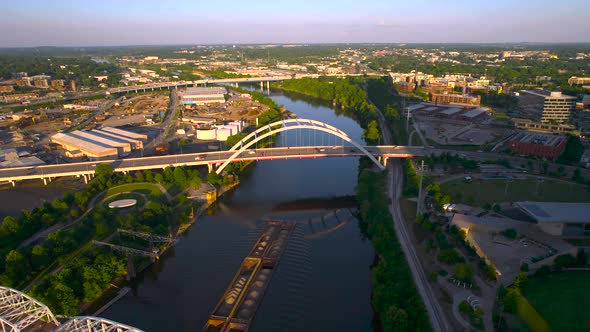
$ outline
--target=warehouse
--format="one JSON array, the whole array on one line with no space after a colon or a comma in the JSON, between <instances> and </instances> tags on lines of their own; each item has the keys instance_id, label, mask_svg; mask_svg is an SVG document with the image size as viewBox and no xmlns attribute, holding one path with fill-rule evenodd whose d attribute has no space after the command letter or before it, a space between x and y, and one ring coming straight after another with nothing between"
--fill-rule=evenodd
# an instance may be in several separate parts
<instances>
[{"instance_id":1,"label":"warehouse","mask_svg":"<svg viewBox=\"0 0 590 332\"><path fill-rule=\"evenodd\" d=\"M228 91L222 87L195 87L193 88L188 88L184 91L179 92L179 95L184 105L201 105L217 103L225 103L225 95Z\"/></svg>"},{"instance_id":2,"label":"warehouse","mask_svg":"<svg viewBox=\"0 0 590 332\"><path fill-rule=\"evenodd\" d=\"M113 147L117 148L118 154L121 155L131 152L131 145L127 142L123 142L109 138L103 137L95 134L91 132L88 132L76 130L68 134L85 141L94 142L102 144L106 146Z\"/></svg>"},{"instance_id":3,"label":"warehouse","mask_svg":"<svg viewBox=\"0 0 590 332\"><path fill-rule=\"evenodd\" d=\"M87 156L88 158L97 159L114 158L118 157L118 151L116 147L109 147L99 143L80 139L68 133L58 133L51 137L51 142L61 145L65 149L67 150L65 154L69 157L78 157Z\"/></svg>"},{"instance_id":4,"label":"warehouse","mask_svg":"<svg viewBox=\"0 0 590 332\"><path fill-rule=\"evenodd\" d=\"M59 133L51 137L51 142L61 145L66 151L66 156L71 157L86 157L95 159L116 158L128 155L133 150L143 148L143 140L147 139L146 135L134 133L116 128L106 127L100 130L84 131L76 131L69 133Z\"/></svg>"},{"instance_id":5,"label":"warehouse","mask_svg":"<svg viewBox=\"0 0 590 332\"><path fill-rule=\"evenodd\" d=\"M463 120L470 121L477 119L484 116L488 114L488 109L484 108L475 108L463 114L459 115L459 118Z\"/></svg>"}]
</instances>

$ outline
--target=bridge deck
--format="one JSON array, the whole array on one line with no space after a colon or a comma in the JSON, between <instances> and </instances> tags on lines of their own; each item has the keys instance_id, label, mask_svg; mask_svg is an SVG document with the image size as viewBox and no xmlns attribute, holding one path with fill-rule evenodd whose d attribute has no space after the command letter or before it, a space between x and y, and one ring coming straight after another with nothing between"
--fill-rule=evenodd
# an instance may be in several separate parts
<instances>
[{"instance_id":1,"label":"bridge deck","mask_svg":"<svg viewBox=\"0 0 590 332\"><path fill-rule=\"evenodd\" d=\"M218 151L212 152L122 159L37 166L0 169L0 182L11 182L30 179L48 179L66 176L85 176L94 175L96 166L100 164L107 164L117 172L124 172L151 169L161 169L171 166L184 166L215 165L223 163L232 155L234 151ZM341 157L356 157L365 155L355 147L345 146L305 146L303 147L286 147L268 148L247 150L243 152L234 161L290 159ZM422 156L430 154L431 150L421 147L393 146L365 146L366 150L376 157L395 158Z\"/></svg>"}]
</instances>

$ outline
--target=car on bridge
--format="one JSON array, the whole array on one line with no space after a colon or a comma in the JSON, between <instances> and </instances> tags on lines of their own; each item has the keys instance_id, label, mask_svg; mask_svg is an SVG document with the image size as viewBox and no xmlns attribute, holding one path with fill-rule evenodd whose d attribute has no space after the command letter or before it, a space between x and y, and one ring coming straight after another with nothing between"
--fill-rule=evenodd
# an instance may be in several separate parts
<instances>
[{"instance_id":1,"label":"car on bridge","mask_svg":"<svg viewBox=\"0 0 590 332\"><path fill-rule=\"evenodd\" d=\"M204 160L206 159L206 155L199 155L195 157L195 160Z\"/></svg>"}]
</instances>

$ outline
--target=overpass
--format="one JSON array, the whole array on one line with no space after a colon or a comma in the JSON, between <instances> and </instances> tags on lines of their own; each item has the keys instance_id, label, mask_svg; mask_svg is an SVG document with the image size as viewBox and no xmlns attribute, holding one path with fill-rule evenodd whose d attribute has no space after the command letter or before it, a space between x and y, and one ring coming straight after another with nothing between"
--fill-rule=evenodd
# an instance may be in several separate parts
<instances>
[{"instance_id":1,"label":"overpass","mask_svg":"<svg viewBox=\"0 0 590 332\"><path fill-rule=\"evenodd\" d=\"M210 84L255 83L261 82L261 87L264 82L268 82L288 80L294 78L302 78L306 77L313 78L317 78L322 75L317 74L295 74L291 75L284 75L264 76L237 78L215 79L217 78L189 81L167 82L150 83L146 84L129 86L123 87L111 88L107 90L107 94L114 94L131 92L148 91L157 89L185 87ZM383 75L369 73L371 74L342 74L328 75L332 77L356 77L368 75L369 76L383 76Z\"/></svg>"},{"instance_id":2,"label":"overpass","mask_svg":"<svg viewBox=\"0 0 590 332\"><path fill-rule=\"evenodd\" d=\"M282 75L278 76L264 76L254 77L238 78L216 79L205 79L190 81L168 82L151 83L145 84L107 89L107 94L114 94L131 92L146 91L158 89L168 89L172 88L185 87L210 84L243 83L258 83L287 80L294 77L291 75Z\"/></svg>"}]
</instances>

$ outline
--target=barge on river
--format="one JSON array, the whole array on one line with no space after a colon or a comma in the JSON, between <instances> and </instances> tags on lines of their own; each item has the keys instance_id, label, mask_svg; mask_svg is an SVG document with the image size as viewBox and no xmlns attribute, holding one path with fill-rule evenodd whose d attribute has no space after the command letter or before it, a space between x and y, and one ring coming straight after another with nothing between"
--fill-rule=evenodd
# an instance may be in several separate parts
<instances>
[{"instance_id":1,"label":"barge on river","mask_svg":"<svg viewBox=\"0 0 590 332\"><path fill-rule=\"evenodd\" d=\"M244 332L248 330L271 279L273 273L276 268L280 258L287 246L288 240L296 225L290 222L269 221L248 255L242 263L239 270L234 277L203 329L204 332Z\"/></svg>"}]
</instances>

